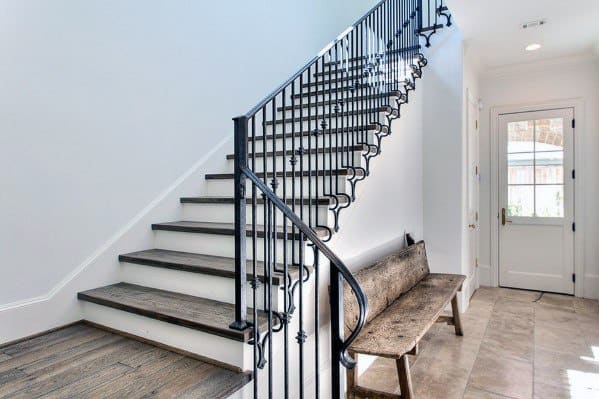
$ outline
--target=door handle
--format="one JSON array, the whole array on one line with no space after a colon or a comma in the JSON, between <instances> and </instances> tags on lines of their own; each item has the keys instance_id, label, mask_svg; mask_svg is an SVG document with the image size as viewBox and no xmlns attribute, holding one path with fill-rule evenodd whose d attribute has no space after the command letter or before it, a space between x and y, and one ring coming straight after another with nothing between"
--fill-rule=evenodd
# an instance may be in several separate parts
<instances>
[{"instance_id":1,"label":"door handle","mask_svg":"<svg viewBox=\"0 0 599 399\"><path fill-rule=\"evenodd\" d=\"M506 220L506 213L505 208L502 208L501 218L501 222L504 227L506 223L512 223L512 221L510 220Z\"/></svg>"}]
</instances>

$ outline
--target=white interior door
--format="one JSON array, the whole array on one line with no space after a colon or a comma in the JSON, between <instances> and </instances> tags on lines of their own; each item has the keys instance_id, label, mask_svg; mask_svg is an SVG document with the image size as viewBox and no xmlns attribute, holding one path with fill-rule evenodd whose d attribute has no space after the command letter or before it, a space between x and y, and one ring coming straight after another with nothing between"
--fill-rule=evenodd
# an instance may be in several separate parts
<instances>
[{"instance_id":1,"label":"white interior door","mask_svg":"<svg viewBox=\"0 0 599 399\"><path fill-rule=\"evenodd\" d=\"M499 146L498 150L499 168L499 199L499 286L573 294L574 250L573 222L574 218L573 178L572 173L573 167L574 141L572 124L573 108L560 109L499 115Z\"/></svg>"},{"instance_id":2,"label":"white interior door","mask_svg":"<svg viewBox=\"0 0 599 399\"><path fill-rule=\"evenodd\" d=\"M473 276L478 265L479 220L479 158L478 111L478 104L469 95L468 108L468 127L467 131L468 149L467 153L468 167L468 183L467 188L468 192L467 201L468 237L468 270L467 268L468 277Z\"/></svg>"}]
</instances>

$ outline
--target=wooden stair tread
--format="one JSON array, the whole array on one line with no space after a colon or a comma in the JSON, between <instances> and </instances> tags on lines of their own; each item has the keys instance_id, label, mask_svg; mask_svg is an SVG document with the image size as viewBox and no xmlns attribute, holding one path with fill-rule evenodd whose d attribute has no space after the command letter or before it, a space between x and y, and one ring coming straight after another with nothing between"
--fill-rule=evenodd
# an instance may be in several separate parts
<instances>
[{"instance_id":1,"label":"wooden stair tread","mask_svg":"<svg viewBox=\"0 0 599 399\"><path fill-rule=\"evenodd\" d=\"M331 152L346 152L369 151L369 147L363 144L357 144L357 145L338 147L328 147L320 148L304 149L304 155L311 154L323 154L323 153L327 154ZM271 151L266 151L266 157L281 156L291 156L296 155L297 150L290 149L285 151L281 150L275 152ZM236 154L232 153L226 155L226 160L233 160ZM263 158L265 153L258 151L254 154L257 157ZM254 153L250 152L248 154L248 158L252 158Z\"/></svg>"},{"instance_id":2,"label":"wooden stair tread","mask_svg":"<svg viewBox=\"0 0 599 399\"><path fill-rule=\"evenodd\" d=\"M358 95L374 95L383 90L386 92L397 91L397 88L393 89L391 86L395 87L405 83L405 81L393 82L381 81L377 81L373 83L360 83L357 87L353 88L355 90L359 90ZM309 89L312 85L302 84L302 89L308 88L308 91L303 91L299 94L295 94L292 98L302 97L308 95L330 95L333 88L335 92L346 91L352 91L351 85L342 85L324 89L320 88L313 90ZM352 93L343 96L347 96L347 101L350 102L351 100ZM335 84L338 82L333 82L331 84Z\"/></svg>"},{"instance_id":3,"label":"wooden stair tread","mask_svg":"<svg viewBox=\"0 0 599 399\"><path fill-rule=\"evenodd\" d=\"M311 88L323 85L334 84L336 89L351 89L351 88L357 80L356 88L362 88L371 86L373 84L368 84L369 76L365 74L363 75L352 75L333 77L329 79L324 78L320 79L315 79L311 82L302 84L301 88ZM405 80L397 80L393 81L384 79L385 75L382 71L374 71L374 80L379 82L379 77L383 77L380 79L385 85L396 84L401 84L405 82ZM351 97L348 98L348 102L351 98Z\"/></svg>"},{"instance_id":4,"label":"wooden stair tread","mask_svg":"<svg viewBox=\"0 0 599 399\"><path fill-rule=\"evenodd\" d=\"M334 68L330 69L330 74L328 70L324 72L313 73L312 77L308 83L312 84L318 82L319 84L323 83L332 82L339 78L349 80L353 80L365 78L368 76L365 72L369 72L368 67L362 68L348 67L343 66L339 68ZM383 68L378 68L377 65L375 69L370 66L372 72L376 75L380 75L386 72ZM349 72L353 72L350 75Z\"/></svg>"},{"instance_id":5,"label":"wooden stair tread","mask_svg":"<svg viewBox=\"0 0 599 399\"><path fill-rule=\"evenodd\" d=\"M443 24L438 24L436 25L432 25L427 27L423 27L420 31L421 32L436 31L441 29L445 27L444 26Z\"/></svg>"},{"instance_id":6,"label":"wooden stair tread","mask_svg":"<svg viewBox=\"0 0 599 399\"><path fill-rule=\"evenodd\" d=\"M226 367L186 353L176 352L139 337L129 336L111 328L82 321L40 335L34 338L25 338L17 343L5 346L6 350L20 354L0 363L4 370L0 375L0 395L4 398L37 398L50 396L56 398L108 398L152 397L157 398L226 398L252 380L252 372L244 372L236 367ZM53 340L58 334L64 339L58 346ZM21 352L26 348L38 348L32 352Z\"/></svg>"},{"instance_id":7,"label":"wooden stair tread","mask_svg":"<svg viewBox=\"0 0 599 399\"><path fill-rule=\"evenodd\" d=\"M328 69L323 72L319 72L312 74L313 78L312 81L316 79L328 78L330 68L331 74L330 72L331 77L335 77L335 73L352 73L351 77L356 78L363 77L360 73L368 70L369 68L373 70L384 72L385 65L384 63L374 64L370 61L366 62L367 63L361 62L358 63L354 62L348 67L345 65L339 65L339 67L332 66ZM403 60L391 60L391 62L401 63L409 61L408 59Z\"/></svg>"},{"instance_id":8,"label":"wooden stair tread","mask_svg":"<svg viewBox=\"0 0 599 399\"><path fill-rule=\"evenodd\" d=\"M341 134L370 131L378 131L381 126L370 122L368 125L362 126L355 126L329 130L329 129L324 130L324 134L328 135L330 131L333 134ZM303 130L294 133L290 132L282 133L277 133L275 136L276 139L288 138L304 136L309 136L313 135L313 130ZM273 134L267 134L266 136L259 134L252 136L251 131L248 140L250 142L254 140L259 141L264 140L264 136L268 140L273 140ZM389 129L383 125L383 132L385 132ZM322 129L318 128L320 132L323 133Z\"/></svg>"},{"instance_id":9,"label":"wooden stair tread","mask_svg":"<svg viewBox=\"0 0 599 399\"><path fill-rule=\"evenodd\" d=\"M199 297L121 282L116 284L106 286L78 293L78 299L144 316L158 320L210 333L235 340L246 342L251 338L252 334L250 328L243 331L232 330L229 326L234 317L234 305ZM260 317L261 326L267 327L266 318ZM251 316L252 312L248 310L248 315Z\"/></svg>"},{"instance_id":10,"label":"wooden stair tread","mask_svg":"<svg viewBox=\"0 0 599 399\"><path fill-rule=\"evenodd\" d=\"M234 197L219 196L215 197L209 196L204 197L184 197L180 198L180 203L197 204L221 204L234 205ZM289 205L301 205L299 204L308 205L318 205L327 206L337 203L330 197L322 197L317 199L315 198L310 199L306 198L303 199L297 198L293 200L289 197L285 202ZM343 203L347 202L347 198L343 196L338 198L339 202ZM264 204L264 200L261 198L257 198L256 203L260 205ZM252 198L246 198L246 204L252 204Z\"/></svg>"},{"instance_id":11,"label":"wooden stair tread","mask_svg":"<svg viewBox=\"0 0 599 399\"><path fill-rule=\"evenodd\" d=\"M170 231L194 233L201 233L223 235L229 235L234 236L235 232L234 223L207 222L187 221L179 221L175 222L157 223L152 225L152 230ZM287 227L287 240L293 239L298 240L300 236L299 232L293 233L291 228ZM329 230L317 227L314 230L320 238L329 236ZM265 234L263 225L256 225L256 234L258 238L263 238ZM277 226L277 237L282 240L285 237L283 233L283 226ZM246 235L251 237L253 233L252 224L246 226Z\"/></svg>"},{"instance_id":12,"label":"wooden stair tread","mask_svg":"<svg viewBox=\"0 0 599 399\"><path fill-rule=\"evenodd\" d=\"M421 45L417 44L419 45L415 45L397 49L385 51L384 53L380 53L382 54L388 55L393 54L399 54L417 50L421 49ZM352 62L366 59L368 57L364 56L360 56L356 57L353 57L348 60ZM327 62L323 65L328 66L334 65L338 64L342 64L341 63L340 61L329 61L331 62Z\"/></svg>"},{"instance_id":13,"label":"wooden stair tread","mask_svg":"<svg viewBox=\"0 0 599 399\"><path fill-rule=\"evenodd\" d=\"M330 170L326 170L312 171L304 171L302 172L298 171L294 172L292 171L288 171L284 173L281 171L276 172L276 177L296 177L321 176L351 176L354 174L348 169L338 169ZM206 174L204 179L211 180L220 180L233 179L234 175L233 173L222 173L218 174ZM267 172L266 177L269 178L274 177L274 172ZM264 178L264 173L260 172L255 174L260 178Z\"/></svg>"},{"instance_id":14,"label":"wooden stair tread","mask_svg":"<svg viewBox=\"0 0 599 399\"><path fill-rule=\"evenodd\" d=\"M358 116L377 113L381 113L385 112L391 114L395 112L391 106L382 106L366 110L347 111L347 110L344 111L340 110L339 114L334 113L320 114L313 113L312 115L307 115L297 116L294 118L284 118L278 117L276 120L276 124L299 122L313 120L319 120L324 119L325 121L329 119L335 119L338 117L345 117ZM268 126L273 125L273 120L267 121L263 123ZM334 104L330 106L333 108Z\"/></svg>"},{"instance_id":15,"label":"wooden stair tread","mask_svg":"<svg viewBox=\"0 0 599 399\"><path fill-rule=\"evenodd\" d=\"M230 278L235 278L235 259L233 258L176 251L160 249L151 249L119 255L119 261L155 267L160 267L169 269ZM260 261L256 261L256 266L258 278L264 282L264 263ZM273 273L272 280L274 285L279 285L283 284L283 276L278 273ZM252 260L247 261L248 278L252 278ZM289 271L292 277L297 273L296 267L289 267ZM283 264L279 264L277 268L283 268Z\"/></svg>"},{"instance_id":16,"label":"wooden stair tread","mask_svg":"<svg viewBox=\"0 0 599 399\"><path fill-rule=\"evenodd\" d=\"M356 96L343 100L347 103L359 102L365 100L377 99L384 98L395 97L399 97L404 94L400 91L389 91L389 92L367 96ZM284 107L281 106L277 107L277 111L288 111L294 109L315 107L316 106L328 106L329 101L325 101L311 102L304 101L301 105L299 103L295 103L292 105L287 105Z\"/></svg>"}]
</instances>

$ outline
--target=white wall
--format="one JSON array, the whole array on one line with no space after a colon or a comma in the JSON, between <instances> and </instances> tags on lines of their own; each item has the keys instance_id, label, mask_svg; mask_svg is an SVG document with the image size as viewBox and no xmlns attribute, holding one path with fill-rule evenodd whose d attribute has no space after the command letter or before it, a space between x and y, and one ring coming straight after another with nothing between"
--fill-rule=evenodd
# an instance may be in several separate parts
<instances>
[{"instance_id":1,"label":"white wall","mask_svg":"<svg viewBox=\"0 0 599 399\"><path fill-rule=\"evenodd\" d=\"M460 31L454 27L433 38L434 51L428 56L429 68L426 78L423 83L425 100L423 112L424 121L423 125L424 135L423 143L424 153L424 232L431 271L438 272L462 274L464 270L463 247L465 238L464 217L465 186L466 181L463 177L465 154L463 122L463 101L464 91L463 64L463 43Z\"/></svg>"},{"instance_id":2,"label":"white wall","mask_svg":"<svg viewBox=\"0 0 599 399\"><path fill-rule=\"evenodd\" d=\"M0 3L0 216L0 268L2 279L0 309L8 309L48 295L65 277L79 267L167 187L232 132L232 117L245 111L307 61L349 24L361 16L374 1L233 2L180 1L82 1L5 0Z\"/></svg>"},{"instance_id":3,"label":"white wall","mask_svg":"<svg viewBox=\"0 0 599 399\"><path fill-rule=\"evenodd\" d=\"M480 211L481 243L480 252L482 268L488 271L481 276L481 284L490 284L489 277L491 261L490 241L491 237L490 182L490 109L495 106L530 104L558 100L581 98L584 102L584 120L577 120L576 136L577 146L583 146L582 156L583 170L577 170L577 185L582 185L584 218L577 218L577 225L576 240L582 240L585 248L582 261L585 269L584 284L584 297L599 298L599 210L596 205L599 197L599 64L597 60L589 57L570 57L536 64L520 65L488 72L481 79L481 95L484 106L481 115L480 146L481 164L481 207ZM578 215L581 210L577 209Z\"/></svg>"},{"instance_id":4,"label":"white wall","mask_svg":"<svg viewBox=\"0 0 599 399\"><path fill-rule=\"evenodd\" d=\"M469 166L468 141L469 101L478 102L479 96L479 84L480 66L472 51L465 45L463 46L462 69L463 74L462 83L462 180L463 184L462 189L462 235L464 238L462 241L462 274L466 275L467 279L463 287L461 301L467 306L470 298L479 285L478 270L472 265L467 264L471 261L469 253L470 249L470 245L477 246L477 242L469 242L471 237L468 225L470 223L468 211L468 197L470 189L479 189L476 187L472 188L468 187L469 181ZM473 132L470 134L477 134L477 132Z\"/></svg>"},{"instance_id":5,"label":"white wall","mask_svg":"<svg viewBox=\"0 0 599 399\"><path fill-rule=\"evenodd\" d=\"M351 270L357 270L370 265L375 261L402 248L404 244L404 233L409 232L416 240L423 239L423 156L422 152L423 128L422 112L424 99L422 86L410 95L410 101L401 108L402 117L392 123L392 134L382 140L382 153L371 161L371 173L365 180L357 184L356 201L347 209L340 212L340 231L332 237L331 247L346 263ZM428 79L429 70L425 68L422 80Z\"/></svg>"}]
</instances>

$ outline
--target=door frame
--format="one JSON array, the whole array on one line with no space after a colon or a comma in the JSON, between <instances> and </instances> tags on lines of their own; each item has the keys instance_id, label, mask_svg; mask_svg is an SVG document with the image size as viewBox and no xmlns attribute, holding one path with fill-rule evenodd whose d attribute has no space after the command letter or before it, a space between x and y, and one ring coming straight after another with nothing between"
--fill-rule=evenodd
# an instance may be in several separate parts
<instances>
[{"instance_id":1,"label":"door frame","mask_svg":"<svg viewBox=\"0 0 599 399\"><path fill-rule=\"evenodd\" d=\"M465 119L466 129L466 138L465 146L466 164L465 168L466 172L465 176L466 182L466 193L465 204L466 224L469 224L468 215L468 203L470 192L473 188L470 185L469 173L470 163L470 150L469 145L470 135L473 134L476 136L476 165L478 169L477 179L479 179L476 187L477 193L477 208L478 218L475 222L476 228L476 233L475 252L476 262L471 276L466 276L471 279L468 295L472 296L475 290L479 288L480 284L480 273L479 269L480 253L480 239L481 235L480 228L480 174L481 170L480 161L480 121L481 113L479 101L473 95L468 87L466 90L466 105L465 109L466 115ZM475 129L471 133L469 123L471 114L470 109L471 105L474 109L474 117L476 121ZM466 228L466 236L469 240L470 229ZM469 245L473 245L469 241Z\"/></svg>"},{"instance_id":2,"label":"door frame","mask_svg":"<svg viewBox=\"0 0 599 399\"><path fill-rule=\"evenodd\" d=\"M574 182L574 221L576 225L576 231L574 235L574 272L577 276L574 287L574 295L578 297L584 297L584 223L585 219L582 189L584 185L583 154L584 120L584 100L580 98L499 106L490 107L490 157L491 161L490 178L490 227L491 269L490 274L492 287L499 287L499 187L499 161L498 157L499 135L499 115L504 114L535 111L566 108L572 108L576 124L573 130L574 138L574 168L576 172L576 178Z\"/></svg>"}]
</instances>

